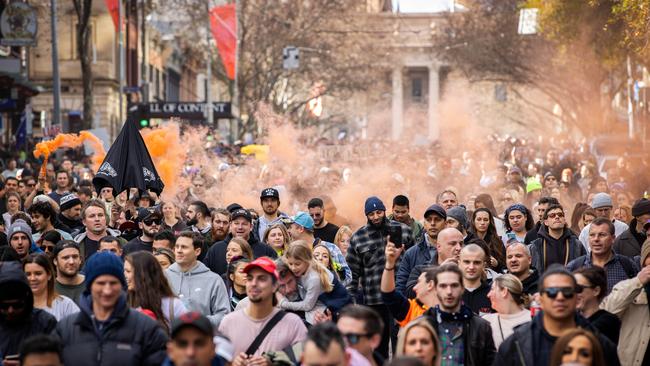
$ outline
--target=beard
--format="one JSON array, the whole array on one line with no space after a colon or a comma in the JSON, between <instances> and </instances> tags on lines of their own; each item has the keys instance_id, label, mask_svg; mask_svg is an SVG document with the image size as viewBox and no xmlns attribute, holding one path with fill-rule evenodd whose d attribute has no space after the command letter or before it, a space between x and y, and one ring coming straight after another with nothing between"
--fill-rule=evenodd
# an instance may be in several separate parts
<instances>
[{"instance_id":1,"label":"beard","mask_svg":"<svg viewBox=\"0 0 650 366\"><path fill-rule=\"evenodd\" d=\"M195 217L192 218L188 220L187 220L186 224L189 226L194 226L198 223L198 219Z\"/></svg>"}]
</instances>

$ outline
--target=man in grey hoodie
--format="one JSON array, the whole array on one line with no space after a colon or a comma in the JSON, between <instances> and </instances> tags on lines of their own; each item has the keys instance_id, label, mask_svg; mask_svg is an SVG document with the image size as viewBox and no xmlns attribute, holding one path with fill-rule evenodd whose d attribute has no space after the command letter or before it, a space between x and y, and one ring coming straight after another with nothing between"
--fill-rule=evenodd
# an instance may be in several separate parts
<instances>
[{"instance_id":1,"label":"man in grey hoodie","mask_svg":"<svg viewBox=\"0 0 650 366\"><path fill-rule=\"evenodd\" d=\"M211 271L202 263L197 260L203 244L203 238L198 234L190 231L180 232L174 248L176 263L172 264L165 272L167 278L172 289L188 310L200 312L208 318L216 329L219 325L222 319L229 311L229 297L224 283L221 277Z\"/></svg>"}]
</instances>

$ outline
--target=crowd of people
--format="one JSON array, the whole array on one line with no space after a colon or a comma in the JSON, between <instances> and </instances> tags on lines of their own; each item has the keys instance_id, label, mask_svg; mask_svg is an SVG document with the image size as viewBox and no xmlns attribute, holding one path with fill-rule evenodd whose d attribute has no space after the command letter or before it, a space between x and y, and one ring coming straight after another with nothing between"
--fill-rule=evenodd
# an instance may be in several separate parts
<instances>
[{"instance_id":1,"label":"crowd of people","mask_svg":"<svg viewBox=\"0 0 650 366\"><path fill-rule=\"evenodd\" d=\"M648 197L648 161L632 162L621 156L613 168L598 173L593 159L582 145L559 144L545 149L515 140L502 140L496 164L478 161L478 153L470 151L452 159L442 154L422 177L437 191L415 192L397 184L391 202L369 193L357 203L364 208L352 217L343 217L329 194L346 185L346 169L328 168L308 186L296 188L295 182L275 185L271 175L253 183L260 205L248 208L234 201L213 208L200 185L170 200L146 191L114 192L109 186L95 192L87 159L67 155L50 161L41 175L36 163L25 158L7 158L0 179L0 356L3 365L218 365L251 366L286 365L330 366L549 365L650 365L650 201ZM213 183L198 170L190 172L190 182ZM429 201L421 215L411 208L413 200Z\"/></svg>"}]
</instances>

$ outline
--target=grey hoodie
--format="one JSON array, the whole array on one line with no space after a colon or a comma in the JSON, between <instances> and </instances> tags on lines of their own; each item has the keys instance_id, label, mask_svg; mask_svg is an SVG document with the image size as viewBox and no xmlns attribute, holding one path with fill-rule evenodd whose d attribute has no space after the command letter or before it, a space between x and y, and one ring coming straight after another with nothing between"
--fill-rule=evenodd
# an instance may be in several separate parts
<instances>
[{"instance_id":1,"label":"grey hoodie","mask_svg":"<svg viewBox=\"0 0 650 366\"><path fill-rule=\"evenodd\" d=\"M191 311L197 311L207 316L215 328L217 329L222 319L229 311L229 297L224 283L221 277L210 271L202 262L198 262L189 272L182 272L177 262L173 264L164 272L173 291L184 304L187 309Z\"/></svg>"}]
</instances>

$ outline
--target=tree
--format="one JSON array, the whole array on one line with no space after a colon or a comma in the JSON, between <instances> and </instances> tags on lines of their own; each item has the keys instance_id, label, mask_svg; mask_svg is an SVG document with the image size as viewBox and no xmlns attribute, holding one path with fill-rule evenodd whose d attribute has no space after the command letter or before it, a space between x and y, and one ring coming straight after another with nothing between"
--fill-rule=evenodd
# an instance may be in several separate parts
<instances>
[{"instance_id":1,"label":"tree","mask_svg":"<svg viewBox=\"0 0 650 366\"><path fill-rule=\"evenodd\" d=\"M90 22L90 18L93 0L73 0L74 9L77 17L76 38L76 48L80 63L82 76L83 100L83 114L82 129L89 129L92 127L93 113L93 97L92 93L93 85L93 76L90 51L90 37L91 33Z\"/></svg>"},{"instance_id":2,"label":"tree","mask_svg":"<svg viewBox=\"0 0 650 366\"><path fill-rule=\"evenodd\" d=\"M438 55L462 70L469 79L475 81L490 80L510 83L515 94L533 108L545 111L555 117L555 111L539 101L529 99L519 90L523 87L531 87L541 92L550 100L562 108L561 117L566 124L590 136L606 129L613 116L610 103L612 96L624 86L620 62L604 63L600 51L593 45L604 42L593 30L604 21L603 9L593 8L587 14L573 9L571 17L557 21L558 25L576 27L585 33L572 32L577 35L571 39L560 32L555 35L542 23L542 35L523 36L517 33L519 10L527 3L515 0L476 0L466 12L448 14L443 20L440 28L433 37ZM584 2L558 0L554 1L540 1L530 5L561 3L568 8L581 7ZM546 14L544 8L541 12L543 22ZM604 84L609 92L603 94Z\"/></svg>"},{"instance_id":3,"label":"tree","mask_svg":"<svg viewBox=\"0 0 650 366\"><path fill-rule=\"evenodd\" d=\"M383 72L376 61L382 56L381 39L387 32L375 30L364 13L364 5L359 2L344 0L316 0L312 1L292 0L281 1L273 0L240 0L240 36L238 85L241 96L241 107L251 117L246 128L255 131L258 121L253 117L257 114L259 102L271 105L275 113L287 116L301 126L335 124L342 121L341 115L328 114L316 119L306 105L311 99L325 96L344 100L349 99L353 92L366 90L377 83L378 76ZM298 47L300 51L300 68L294 71L285 70L282 63L283 49L288 46ZM369 41L371 35L374 42Z\"/></svg>"}]
</instances>

